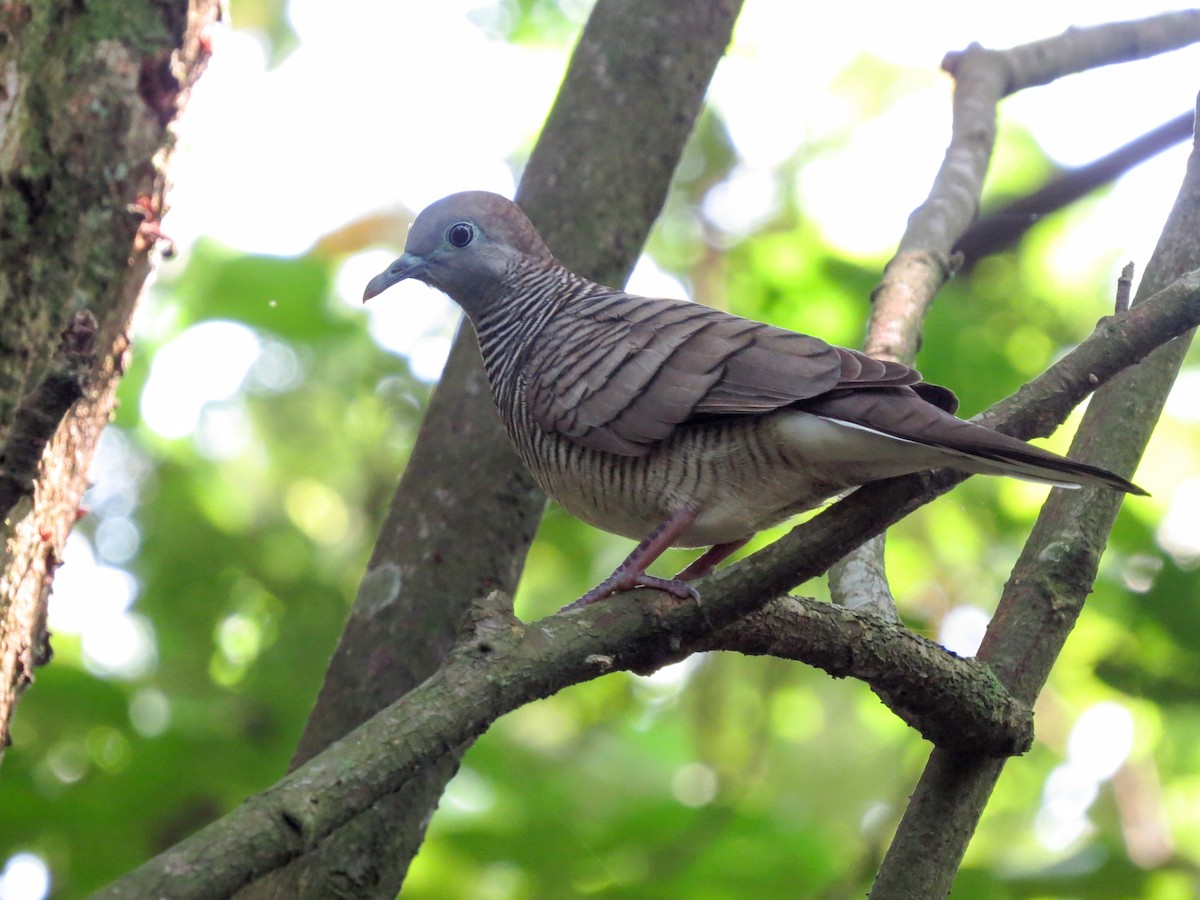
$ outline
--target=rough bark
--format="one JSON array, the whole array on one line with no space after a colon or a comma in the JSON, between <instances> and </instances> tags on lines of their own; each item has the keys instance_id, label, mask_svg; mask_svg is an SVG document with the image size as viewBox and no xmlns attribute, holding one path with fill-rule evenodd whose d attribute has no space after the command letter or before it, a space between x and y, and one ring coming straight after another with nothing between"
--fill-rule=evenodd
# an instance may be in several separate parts
<instances>
[{"instance_id":1,"label":"rough bark","mask_svg":"<svg viewBox=\"0 0 1200 900\"><path fill-rule=\"evenodd\" d=\"M452 646L468 604L496 588L512 596L545 501L512 451L494 410L471 329L461 330L381 532L353 609L292 764L299 765L433 674ZM595 6L573 55L561 89L521 181L518 198L558 257L577 271L609 284L624 283L659 212L712 73L728 42L741 3L698 0L664 5L647 0L602 0ZM285 870L242 891L242 897L343 896L394 896L422 839L430 814L469 743L452 746L417 778ZM597 135L623 134L622 141L596 140ZM446 484L446 472L454 472L454 486Z\"/></svg>"},{"instance_id":2,"label":"rough bark","mask_svg":"<svg viewBox=\"0 0 1200 900\"><path fill-rule=\"evenodd\" d=\"M0 747L6 742L15 699L50 653L44 618L50 585L86 485L86 472L95 444L111 413L116 385L123 371L129 321L154 259L167 182L165 166L175 139L167 128L182 109L209 56L208 31L220 15L217 0L136 0L119 6L47 0L0 5L0 504L3 550L0 578Z\"/></svg>"}]
</instances>

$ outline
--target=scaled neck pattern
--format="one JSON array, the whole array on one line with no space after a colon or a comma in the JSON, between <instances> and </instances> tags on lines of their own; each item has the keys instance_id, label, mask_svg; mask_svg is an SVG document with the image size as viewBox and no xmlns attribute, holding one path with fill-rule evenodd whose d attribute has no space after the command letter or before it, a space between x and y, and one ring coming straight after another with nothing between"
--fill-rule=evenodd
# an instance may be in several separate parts
<instances>
[{"instance_id":1,"label":"scaled neck pattern","mask_svg":"<svg viewBox=\"0 0 1200 900\"><path fill-rule=\"evenodd\" d=\"M492 392L506 425L513 426L512 417L518 414L517 406L523 406L523 371L530 352L534 351L539 337L553 318L561 311L584 302L589 295L599 290L599 286L573 273L555 261L534 263L523 261L511 269L501 281L495 295L487 301L473 321Z\"/></svg>"}]
</instances>

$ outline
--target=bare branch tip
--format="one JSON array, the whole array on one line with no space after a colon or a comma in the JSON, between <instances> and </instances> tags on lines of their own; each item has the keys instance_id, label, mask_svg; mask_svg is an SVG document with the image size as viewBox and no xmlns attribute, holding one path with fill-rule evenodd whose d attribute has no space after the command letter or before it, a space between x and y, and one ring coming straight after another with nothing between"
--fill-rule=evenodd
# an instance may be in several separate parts
<instances>
[{"instance_id":1,"label":"bare branch tip","mask_svg":"<svg viewBox=\"0 0 1200 900\"><path fill-rule=\"evenodd\" d=\"M984 49L983 45L978 42L973 41L961 50L947 52L943 58L941 65L942 69L951 75L957 77L959 69L969 54Z\"/></svg>"},{"instance_id":2,"label":"bare branch tip","mask_svg":"<svg viewBox=\"0 0 1200 900\"><path fill-rule=\"evenodd\" d=\"M1124 266L1118 279L1115 300L1115 313L1121 313L1129 310L1131 304L1132 286L1135 269L1133 262L1129 262Z\"/></svg>"}]
</instances>

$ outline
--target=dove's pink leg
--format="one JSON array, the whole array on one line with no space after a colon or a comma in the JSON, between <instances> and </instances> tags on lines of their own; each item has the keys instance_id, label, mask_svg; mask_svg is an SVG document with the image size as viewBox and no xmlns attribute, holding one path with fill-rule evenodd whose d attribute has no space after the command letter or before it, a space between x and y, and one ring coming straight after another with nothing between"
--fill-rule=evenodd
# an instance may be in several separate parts
<instances>
[{"instance_id":1,"label":"dove's pink leg","mask_svg":"<svg viewBox=\"0 0 1200 900\"><path fill-rule=\"evenodd\" d=\"M671 580L646 574L646 569L685 532L698 515L695 510L685 509L675 514L646 537L610 576L564 609L576 609L620 592L640 587L647 587L665 591L681 599L699 599L699 594L687 581L706 575L722 560L744 544L745 540L715 545Z\"/></svg>"},{"instance_id":2,"label":"dove's pink leg","mask_svg":"<svg viewBox=\"0 0 1200 900\"><path fill-rule=\"evenodd\" d=\"M686 582L704 577L711 573L719 563L748 542L749 537L735 541L714 545L675 576L674 580Z\"/></svg>"}]
</instances>

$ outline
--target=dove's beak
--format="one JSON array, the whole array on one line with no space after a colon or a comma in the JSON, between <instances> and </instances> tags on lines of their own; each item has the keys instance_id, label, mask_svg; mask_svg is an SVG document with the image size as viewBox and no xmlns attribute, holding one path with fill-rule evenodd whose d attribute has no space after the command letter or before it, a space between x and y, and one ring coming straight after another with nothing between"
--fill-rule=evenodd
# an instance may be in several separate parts
<instances>
[{"instance_id":1,"label":"dove's beak","mask_svg":"<svg viewBox=\"0 0 1200 900\"><path fill-rule=\"evenodd\" d=\"M364 291L363 298L364 302L378 295L391 286L401 281L415 276L426 267L428 261L424 258L405 252L385 270L370 280Z\"/></svg>"}]
</instances>

